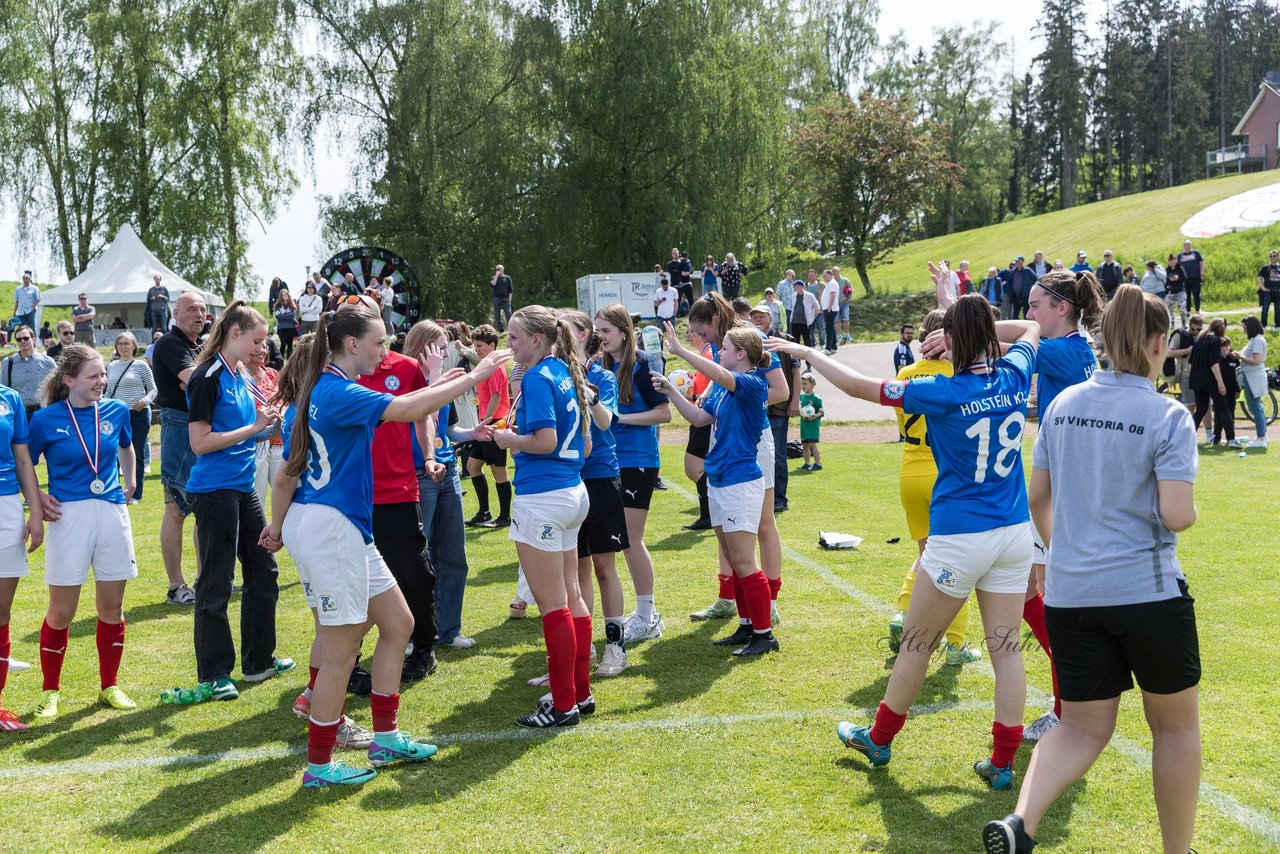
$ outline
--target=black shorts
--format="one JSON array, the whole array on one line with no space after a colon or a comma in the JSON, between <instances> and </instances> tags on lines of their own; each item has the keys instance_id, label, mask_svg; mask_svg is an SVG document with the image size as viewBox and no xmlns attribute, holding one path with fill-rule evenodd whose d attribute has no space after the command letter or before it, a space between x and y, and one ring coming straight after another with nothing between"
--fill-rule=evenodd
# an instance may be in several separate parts
<instances>
[{"instance_id":1,"label":"black shorts","mask_svg":"<svg viewBox=\"0 0 1280 854\"><path fill-rule=\"evenodd\" d=\"M1062 701L1082 702L1112 699L1133 688L1135 678L1141 690L1155 694L1173 694L1197 685L1202 675L1193 602L1185 582L1179 581L1182 596L1155 602L1116 606L1073 608L1045 607L1045 618Z\"/></svg>"},{"instance_id":2,"label":"black shorts","mask_svg":"<svg viewBox=\"0 0 1280 854\"><path fill-rule=\"evenodd\" d=\"M621 468L621 484L623 491L623 508L648 510L650 506L652 495L655 489L659 470L655 468Z\"/></svg>"},{"instance_id":3,"label":"black shorts","mask_svg":"<svg viewBox=\"0 0 1280 854\"><path fill-rule=\"evenodd\" d=\"M472 443L470 458L480 460L485 464L504 468L508 464L507 451L501 448L493 441L477 441Z\"/></svg>"},{"instance_id":4,"label":"black shorts","mask_svg":"<svg viewBox=\"0 0 1280 854\"><path fill-rule=\"evenodd\" d=\"M704 426L690 426L688 440L686 447L686 453L700 459L705 459L709 452L711 435L711 425Z\"/></svg>"},{"instance_id":5,"label":"black shorts","mask_svg":"<svg viewBox=\"0 0 1280 854\"><path fill-rule=\"evenodd\" d=\"M589 505L588 513L579 530L577 549L580 558L596 554L616 553L629 548L622 497L622 483L620 477L587 479L583 481L588 493Z\"/></svg>"}]
</instances>

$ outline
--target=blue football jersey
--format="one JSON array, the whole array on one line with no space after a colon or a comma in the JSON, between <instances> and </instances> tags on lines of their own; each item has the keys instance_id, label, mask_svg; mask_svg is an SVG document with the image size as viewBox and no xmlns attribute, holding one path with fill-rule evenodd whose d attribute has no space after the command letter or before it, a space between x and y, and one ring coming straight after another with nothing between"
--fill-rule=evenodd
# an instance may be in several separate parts
<instances>
[{"instance_id":1,"label":"blue football jersey","mask_svg":"<svg viewBox=\"0 0 1280 854\"><path fill-rule=\"evenodd\" d=\"M515 432L519 435L529 435L539 429L554 428L556 435L556 448L549 454L514 452L515 474L513 485L518 495L531 495L574 486L581 482L581 471L584 464L585 438L582 429L581 415L573 382L568 366L559 359L548 356L523 374L518 402L515 408Z\"/></svg>"},{"instance_id":2,"label":"blue football jersey","mask_svg":"<svg viewBox=\"0 0 1280 854\"><path fill-rule=\"evenodd\" d=\"M127 406L119 400L103 398L98 405L97 476L93 472L90 464L95 453L95 418L93 405L69 410L67 400L59 401L38 411L32 416L28 443L33 462L44 456L47 462L50 495L62 502L76 501L96 498L118 504L126 503L119 479L118 450L132 444L131 419ZM89 486L95 478L103 482L105 489L102 494L94 494ZM74 426L69 411L75 411Z\"/></svg>"},{"instance_id":3,"label":"blue football jersey","mask_svg":"<svg viewBox=\"0 0 1280 854\"><path fill-rule=\"evenodd\" d=\"M716 383L701 407L713 415L711 446L704 463L709 485L721 487L748 482L764 476L757 462L757 446L761 437L761 424L768 387L766 371L758 369L745 373L735 373L735 388L733 393Z\"/></svg>"},{"instance_id":4,"label":"blue football jersey","mask_svg":"<svg viewBox=\"0 0 1280 854\"><path fill-rule=\"evenodd\" d=\"M16 473L16 462L12 448L13 444L29 444L29 426L24 406L18 393L8 387L0 386L0 495L12 495L20 492L20 486Z\"/></svg>"},{"instance_id":5,"label":"blue football jersey","mask_svg":"<svg viewBox=\"0 0 1280 854\"><path fill-rule=\"evenodd\" d=\"M592 442L592 450L581 472L582 479L611 478L618 476L620 469L612 427L601 431L592 418L590 426L590 434ZM587 381L598 388L600 402L613 413L615 425L618 408L618 392L616 376L597 362L588 366Z\"/></svg>"},{"instance_id":6,"label":"blue football jersey","mask_svg":"<svg viewBox=\"0 0 1280 854\"><path fill-rule=\"evenodd\" d=\"M1089 379L1097 368L1097 362L1093 351L1087 340L1076 331L1064 337L1040 340L1036 356L1037 374L1037 412L1044 413L1055 398L1066 388Z\"/></svg>"},{"instance_id":7,"label":"blue football jersey","mask_svg":"<svg viewBox=\"0 0 1280 854\"><path fill-rule=\"evenodd\" d=\"M621 468L655 468L659 467L658 432L657 425L638 426L616 423L612 431L614 436L619 464ZM637 351L632 375L633 399L629 404L619 400L618 410L620 414L630 414L646 412L662 404L670 404L665 395L653 388L650 362L645 351ZM614 364L615 375L620 365Z\"/></svg>"},{"instance_id":8,"label":"blue football jersey","mask_svg":"<svg viewBox=\"0 0 1280 854\"><path fill-rule=\"evenodd\" d=\"M240 375L230 372L220 358L211 358L197 365L190 375L186 391L190 420L209 423L212 432L225 433L253 424L256 418L254 399ZM197 457L184 490L193 493L206 493L221 489L249 492L254 490L256 456L254 438L250 435L234 445Z\"/></svg>"}]
</instances>

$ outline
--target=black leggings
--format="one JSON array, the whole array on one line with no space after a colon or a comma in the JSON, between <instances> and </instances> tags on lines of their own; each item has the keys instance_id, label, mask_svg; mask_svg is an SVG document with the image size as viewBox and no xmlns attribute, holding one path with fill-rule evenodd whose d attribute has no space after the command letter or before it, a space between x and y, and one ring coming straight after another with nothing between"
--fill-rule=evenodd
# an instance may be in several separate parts
<instances>
[{"instance_id":1,"label":"black leggings","mask_svg":"<svg viewBox=\"0 0 1280 854\"><path fill-rule=\"evenodd\" d=\"M1187 279L1188 307L1189 312L1199 313L1201 309L1201 303L1202 279Z\"/></svg>"},{"instance_id":2,"label":"black leggings","mask_svg":"<svg viewBox=\"0 0 1280 854\"><path fill-rule=\"evenodd\" d=\"M293 346L297 333L296 328L278 328L277 330L280 340L281 357L288 359L293 351Z\"/></svg>"},{"instance_id":3,"label":"black leggings","mask_svg":"<svg viewBox=\"0 0 1280 854\"><path fill-rule=\"evenodd\" d=\"M1194 421L1195 429L1199 429L1204 418L1212 406L1215 428L1215 436L1219 435L1225 429L1227 441L1235 438L1234 431L1234 398L1228 396L1220 395L1216 391L1195 390L1195 404Z\"/></svg>"}]
</instances>

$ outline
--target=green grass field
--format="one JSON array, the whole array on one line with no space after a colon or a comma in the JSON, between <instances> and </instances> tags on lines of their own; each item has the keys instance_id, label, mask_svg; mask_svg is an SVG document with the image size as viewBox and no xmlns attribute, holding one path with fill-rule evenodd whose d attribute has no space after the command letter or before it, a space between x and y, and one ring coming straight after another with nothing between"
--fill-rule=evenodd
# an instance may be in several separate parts
<instances>
[{"instance_id":1,"label":"green grass field","mask_svg":"<svg viewBox=\"0 0 1280 854\"><path fill-rule=\"evenodd\" d=\"M991 678L985 666L934 667L918 703L929 708L908 721L889 767L872 771L832 734L838 717L866 720L881 696L891 663L882 640L903 571L914 556L897 501L897 444L828 444L824 472L791 476L791 511L779 517L786 550L779 655L741 664L708 642L729 628L686 619L713 596L713 538L679 530L695 513L687 492L657 493L649 528L667 634L633 648L627 673L594 686L601 710L575 731L555 737L515 730L511 718L530 709L540 692L524 684L545 667L538 621L505 619L515 577L514 551L502 532L469 533L470 580L463 625L479 644L472 652L442 651L438 674L405 690L401 720L407 730L440 739L441 754L425 765L390 769L357 791L299 790L305 727L288 708L306 680L303 669L245 690L239 701L178 708L157 703L161 689L194 681L190 611L162 604L165 584L155 543L161 503L154 477L143 502L132 509L141 575L125 599L129 632L121 682L141 707L127 714L98 707L92 605L84 600L69 643L61 718L0 739L0 822L4 851L493 850L837 850L906 852L978 850L981 824L1011 811L1016 794L987 791L969 767L989 749ZM1198 485L1200 521L1184 538L1181 555L1198 602L1203 664L1204 783L1195 845L1202 851L1258 851L1280 847L1280 751L1264 723L1274 716L1274 608L1259 607L1275 584L1275 565L1257 524L1280 513L1270 461L1206 451ZM1159 850L1146 753L1151 745L1136 696L1123 702L1118 740L1087 777L1064 796L1041 827L1042 851ZM288 556L281 560L278 652L305 662L312 627ZM34 662L45 597L38 551L11 615L15 657ZM11 677L4 704L29 720L40 686L38 669ZM824 552L815 545L822 528L865 536L858 551ZM1026 657L1032 690L1048 690L1047 662L1033 644ZM669 482L682 489L679 447L664 448ZM352 699L348 711L367 725L367 701ZM1042 711L1039 692L1026 711L1028 722Z\"/></svg>"}]
</instances>

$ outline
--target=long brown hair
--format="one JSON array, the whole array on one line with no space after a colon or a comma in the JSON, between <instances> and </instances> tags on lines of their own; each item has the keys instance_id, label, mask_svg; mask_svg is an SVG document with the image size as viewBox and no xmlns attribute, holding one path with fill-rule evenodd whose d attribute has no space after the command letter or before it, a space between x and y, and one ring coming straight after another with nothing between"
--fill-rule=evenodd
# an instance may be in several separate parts
<instances>
[{"instance_id":1,"label":"long brown hair","mask_svg":"<svg viewBox=\"0 0 1280 854\"><path fill-rule=\"evenodd\" d=\"M709 324L713 326L720 341L711 343L722 344L729 331L741 323L732 304L717 292L713 291L705 295L702 299L696 300L689 310L688 319L689 323Z\"/></svg>"},{"instance_id":2,"label":"long brown hair","mask_svg":"<svg viewBox=\"0 0 1280 854\"><path fill-rule=\"evenodd\" d=\"M49 373L42 384L40 397L46 406L68 398L69 390L65 382L66 377L74 378L78 376L86 364L96 358L102 359L97 350L85 344L76 343L65 346L61 353L54 370Z\"/></svg>"},{"instance_id":3,"label":"long brown hair","mask_svg":"<svg viewBox=\"0 0 1280 854\"><path fill-rule=\"evenodd\" d=\"M559 317L547 306L529 305L517 310L511 317L510 323L518 323L527 334L540 336L544 343L550 343L551 354L568 366L573 383L580 414L580 426L583 436L587 434L591 420L586 400L586 368L579 355L572 327L568 320Z\"/></svg>"},{"instance_id":4,"label":"long brown hair","mask_svg":"<svg viewBox=\"0 0 1280 854\"><path fill-rule=\"evenodd\" d=\"M1170 319L1168 309L1162 300L1134 285L1124 284L1119 287L1104 312L1101 326L1104 348L1115 370L1145 376L1149 375L1152 367L1147 349L1152 337L1158 334L1163 337L1167 332Z\"/></svg>"},{"instance_id":5,"label":"long brown hair","mask_svg":"<svg viewBox=\"0 0 1280 854\"><path fill-rule=\"evenodd\" d=\"M307 362L310 358L316 337L314 333L306 333L295 342L294 351L277 374L277 391L270 400L273 405L286 406L294 402L299 396L302 376Z\"/></svg>"},{"instance_id":6,"label":"long brown hair","mask_svg":"<svg viewBox=\"0 0 1280 854\"><path fill-rule=\"evenodd\" d=\"M230 330L233 326L245 331L261 326L266 326L266 321L262 314L242 300L234 300L218 317L213 323L208 337L196 359L198 364L213 358L224 346Z\"/></svg>"},{"instance_id":7,"label":"long brown hair","mask_svg":"<svg viewBox=\"0 0 1280 854\"><path fill-rule=\"evenodd\" d=\"M764 350L763 340L755 328L737 327L727 333L725 340L733 343L736 348L746 353L751 363L757 368L763 369L768 367L772 360L772 354Z\"/></svg>"},{"instance_id":8,"label":"long brown hair","mask_svg":"<svg viewBox=\"0 0 1280 854\"><path fill-rule=\"evenodd\" d=\"M433 321L428 319L419 321L413 325L407 333L403 349L403 355L416 359L425 350L429 343L439 338L448 338L446 330L441 327Z\"/></svg>"},{"instance_id":9,"label":"long brown hair","mask_svg":"<svg viewBox=\"0 0 1280 854\"><path fill-rule=\"evenodd\" d=\"M960 296L945 312L942 329L951 337L952 359L956 375L970 371L974 364L996 361L1000 355L1000 345L995 329L993 312L987 299L976 292Z\"/></svg>"},{"instance_id":10,"label":"long brown hair","mask_svg":"<svg viewBox=\"0 0 1280 854\"><path fill-rule=\"evenodd\" d=\"M1097 333L1106 304L1105 294L1095 275L1087 270L1078 274L1065 270L1048 272L1035 283L1046 292L1055 306L1064 301L1068 302L1070 310L1069 317L1073 325L1083 323L1084 327L1091 335Z\"/></svg>"},{"instance_id":11,"label":"long brown hair","mask_svg":"<svg viewBox=\"0 0 1280 854\"><path fill-rule=\"evenodd\" d=\"M600 350L600 336L595 330L591 318L585 313L576 309L560 309L557 313L558 317L565 320L579 333L587 332L587 339L585 343L585 350L589 358Z\"/></svg>"},{"instance_id":12,"label":"long brown hair","mask_svg":"<svg viewBox=\"0 0 1280 854\"><path fill-rule=\"evenodd\" d=\"M637 348L635 331L629 311L622 305L617 303L604 306L597 311L596 318L603 320L621 331L623 336L619 355L617 359L607 352L602 352L602 363L605 368L614 371L617 377L619 396L619 402L623 404L631 404L635 398L633 379Z\"/></svg>"},{"instance_id":13,"label":"long brown hair","mask_svg":"<svg viewBox=\"0 0 1280 854\"><path fill-rule=\"evenodd\" d=\"M305 359L296 354L288 361L301 363L294 402L295 417L290 446L290 456L286 468L286 475L298 478L307 467L310 443L309 420L310 397L318 380L329 363L332 352L341 349L345 340L352 337L359 338L376 328L381 332L384 328L380 317L361 307L349 306L338 311L323 313L319 320L310 351Z\"/></svg>"}]
</instances>

